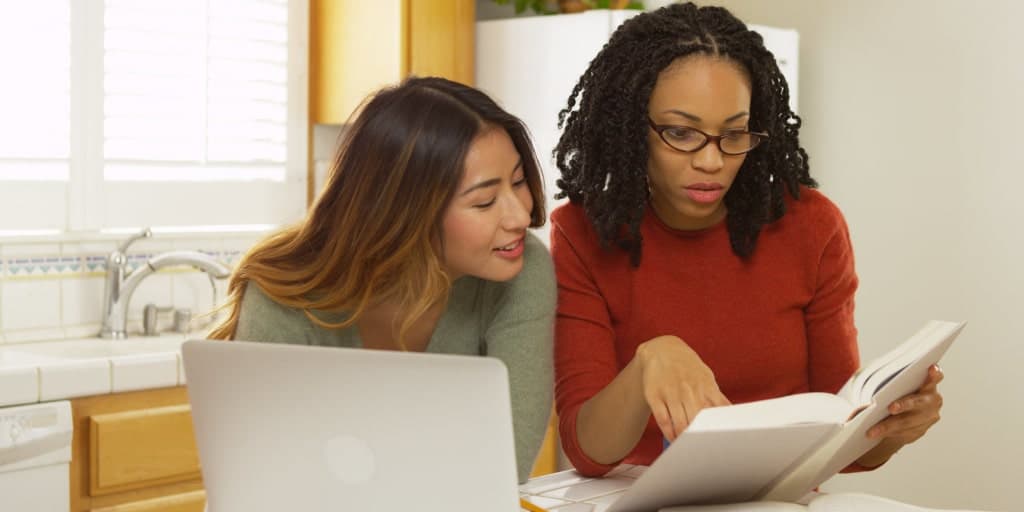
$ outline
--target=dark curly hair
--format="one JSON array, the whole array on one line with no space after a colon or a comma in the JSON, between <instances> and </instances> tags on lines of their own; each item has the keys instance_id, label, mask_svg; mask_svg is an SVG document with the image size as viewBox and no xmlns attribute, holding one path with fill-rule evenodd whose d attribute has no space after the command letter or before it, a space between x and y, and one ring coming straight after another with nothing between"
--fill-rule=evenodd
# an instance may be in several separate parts
<instances>
[{"instance_id":1,"label":"dark curly hair","mask_svg":"<svg viewBox=\"0 0 1024 512\"><path fill-rule=\"evenodd\" d=\"M734 253L745 259L753 252L762 227L782 217L785 213L784 192L799 199L799 186L817 187L817 183L809 175L808 156L797 140L801 120L789 107L789 88L772 54L764 45L762 37L722 7L700 7L689 3L671 5L636 16L621 24L573 88L566 108L559 113L560 140L553 153L562 176L556 183L561 190L557 196L582 205L605 248L611 241L630 252L633 266L639 266L642 241L640 226L649 197L647 177L647 113L649 100L660 72L679 58L696 54L724 57L740 65L751 80L750 130L769 132L770 138L748 154L725 198L729 236Z\"/></svg>"}]
</instances>

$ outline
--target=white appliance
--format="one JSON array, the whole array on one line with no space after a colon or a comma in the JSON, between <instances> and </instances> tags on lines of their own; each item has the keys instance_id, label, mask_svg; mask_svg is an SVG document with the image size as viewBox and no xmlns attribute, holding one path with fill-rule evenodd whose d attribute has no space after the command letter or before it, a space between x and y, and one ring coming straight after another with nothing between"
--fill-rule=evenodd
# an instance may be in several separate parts
<instances>
[{"instance_id":1,"label":"white appliance","mask_svg":"<svg viewBox=\"0 0 1024 512\"><path fill-rule=\"evenodd\" d=\"M553 199L558 189L555 184L559 174L552 157L552 152L558 141L557 119L578 79L618 26L627 19L638 14L637 10L591 10L584 13L526 17L479 21L476 25L476 86L486 92L504 108L524 121L531 134L545 178L548 213L559 203ZM791 106L796 112L797 96L798 33L794 30L748 25L761 34L767 47L773 52L790 87ZM549 242L548 225L537 230L537 234L545 243Z\"/></svg>"},{"instance_id":2,"label":"white appliance","mask_svg":"<svg viewBox=\"0 0 1024 512\"><path fill-rule=\"evenodd\" d=\"M58 401L13 407L0 408L0 511L65 512L70 508L69 485L69 466L71 458L72 421L70 401Z\"/></svg>"}]
</instances>

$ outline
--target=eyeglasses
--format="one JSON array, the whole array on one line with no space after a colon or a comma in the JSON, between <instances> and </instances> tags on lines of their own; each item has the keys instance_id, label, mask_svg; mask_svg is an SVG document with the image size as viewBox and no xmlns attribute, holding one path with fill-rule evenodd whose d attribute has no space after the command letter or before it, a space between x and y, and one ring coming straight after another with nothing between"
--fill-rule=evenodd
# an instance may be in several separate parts
<instances>
[{"instance_id":1,"label":"eyeglasses","mask_svg":"<svg viewBox=\"0 0 1024 512\"><path fill-rule=\"evenodd\" d=\"M747 153L769 138L768 133L744 131L732 131L719 135L711 135L694 128L674 125L658 125L648 116L649 125L669 147L681 152L690 153L698 151L705 147L709 142L714 142L723 154L730 155L739 155Z\"/></svg>"}]
</instances>

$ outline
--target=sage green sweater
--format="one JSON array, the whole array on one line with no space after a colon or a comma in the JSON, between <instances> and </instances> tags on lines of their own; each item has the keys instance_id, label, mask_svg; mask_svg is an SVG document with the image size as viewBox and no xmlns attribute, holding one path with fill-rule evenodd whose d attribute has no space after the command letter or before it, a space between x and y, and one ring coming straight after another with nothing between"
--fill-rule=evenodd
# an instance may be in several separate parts
<instances>
[{"instance_id":1,"label":"sage green sweater","mask_svg":"<svg viewBox=\"0 0 1024 512\"><path fill-rule=\"evenodd\" d=\"M546 247L531 233L526 238L524 267L520 274L508 282L496 282L465 276L454 281L446 309L439 320L425 352L487 356L499 358L508 368L518 473L521 484L527 480L543 439L552 406L553 371L553 326L556 303L556 286L552 263ZM356 327L334 330L321 328L310 321L301 310L280 305L267 297L258 286L247 286L242 302L235 339L239 340L356 348L362 346ZM338 322L343 315L317 312L318 317L328 321Z\"/></svg>"}]
</instances>

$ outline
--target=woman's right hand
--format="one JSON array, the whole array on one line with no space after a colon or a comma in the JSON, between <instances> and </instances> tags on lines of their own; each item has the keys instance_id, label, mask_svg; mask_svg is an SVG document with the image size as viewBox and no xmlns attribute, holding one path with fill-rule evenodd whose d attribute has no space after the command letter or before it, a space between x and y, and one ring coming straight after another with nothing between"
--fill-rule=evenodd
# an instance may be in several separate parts
<instances>
[{"instance_id":1,"label":"woman's right hand","mask_svg":"<svg viewBox=\"0 0 1024 512\"><path fill-rule=\"evenodd\" d=\"M713 373L696 352L677 336L659 336L643 343L639 346L634 357L640 363L644 398L665 438L673 442L693 420L702 408L731 404L719 389Z\"/></svg>"}]
</instances>

